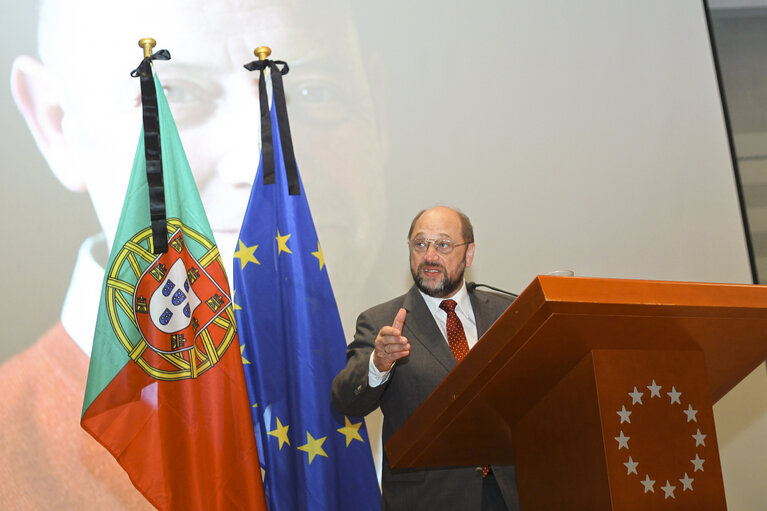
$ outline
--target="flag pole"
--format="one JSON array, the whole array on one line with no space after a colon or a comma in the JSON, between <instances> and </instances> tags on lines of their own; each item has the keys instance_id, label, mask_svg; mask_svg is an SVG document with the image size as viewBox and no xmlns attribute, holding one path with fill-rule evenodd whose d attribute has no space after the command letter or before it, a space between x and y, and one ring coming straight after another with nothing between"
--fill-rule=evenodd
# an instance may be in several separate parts
<instances>
[{"instance_id":1,"label":"flag pole","mask_svg":"<svg viewBox=\"0 0 767 511\"><path fill-rule=\"evenodd\" d=\"M332 410L329 391L333 378L345 363L346 343L319 241L306 197L302 190L292 143L282 76L289 71L286 61L271 60L269 48L261 46L252 51L258 59L243 65L249 71L260 71L258 80L261 135L261 157L239 236L239 251L235 254L234 281L239 306L235 314L242 352L249 359L244 372L252 402L259 406L251 409L263 464L265 489L270 509L286 509L298 511L347 509L381 511L381 496L364 421L354 422ZM268 67L272 86L272 107L270 111L265 76ZM250 256L258 248L258 260Z\"/></svg>"},{"instance_id":2,"label":"flag pole","mask_svg":"<svg viewBox=\"0 0 767 511\"><path fill-rule=\"evenodd\" d=\"M148 58L152 56L152 50L156 45L156 41L152 38L141 38L138 43L139 47L143 48L144 54L144 58Z\"/></svg>"},{"instance_id":3,"label":"flag pole","mask_svg":"<svg viewBox=\"0 0 767 511\"><path fill-rule=\"evenodd\" d=\"M143 59L130 76L140 79L143 124L102 287L87 386L83 402L82 427L102 444L127 472L135 487L159 510L224 511L242 509L266 511L247 390L229 286L219 252L161 82L153 71L153 61L171 59L168 50L152 50L157 41L148 37L139 41Z\"/></svg>"},{"instance_id":4,"label":"flag pole","mask_svg":"<svg viewBox=\"0 0 767 511\"><path fill-rule=\"evenodd\" d=\"M271 49L267 46L259 46L254 50L254 54L258 59L263 61L264 60L271 55Z\"/></svg>"},{"instance_id":5,"label":"flag pole","mask_svg":"<svg viewBox=\"0 0 767 511\"><path fill-rule=\"evenodd\" d=\"M289 73L289 68L286 62L278 60L268 60L272 50L264 45L255 49L254 54L260 59L243 65L247 70L252 71L259 70L259 99L260 107L262 160L263 180L264 184L275 184L274 167L274 152L272 134L271 118L266 88L265 71L268 66L272 83L273 103L277 112L279 137L281 143L285 170L288 176L288 186L290 195L300 195L300 185L287 112L282 75Z\"/></svg>"},{"instance_id":6,"label":"flag pole","mask_svg":"<svg viewBox=\"0 0 767 511\"><path fill-rule=\"evenodd\" d=\"M156 41L151 37L139 39L138 44L143 50L143 60L130 76L140 77L141 97L147 180L150 201L149 206L152 234L151 252L158 254L166 253L168 249L166 207L164 189L164 181L162 163L162 152L156 90L152 70L152 59L170 60L170 53L165 50L161 50L154 54L152 50L156 45Z\"/></svg>"}]
</instances>

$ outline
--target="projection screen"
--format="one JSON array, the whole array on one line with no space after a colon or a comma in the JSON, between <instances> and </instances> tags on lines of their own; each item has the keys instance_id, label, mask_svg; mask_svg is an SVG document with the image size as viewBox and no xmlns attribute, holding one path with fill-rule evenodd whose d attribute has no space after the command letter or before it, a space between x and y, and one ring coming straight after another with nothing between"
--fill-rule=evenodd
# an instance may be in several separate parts
<instances>
[{"instance_id":1,"label":"projection screen","mask_svg":"<svg viewBox=\"0 0 767 511\"><path fill-rule=\"evenodd\" d=\"M207 22L232 35L224 40L196 41L182 28L210 9L195 3L176 8L157 6L151 17L135 15L136 2L113 5L81 0L62 7L45 1L46 36L36 43L38 15L33 5L6 2L2 52L6 71L17 55L41 56L45 67L69 84L62 93L64 133L80 142L75 162L66 166L44 130L35 131L33 110L25 116L36 138L31 137L6 87L3 95L2 138L6 184L2 189L4 247L3 323L11 328L0 350L0 360L12 361L59 319L80 244L89 236L114 229L140 128L140 110L135 104L138 85L128 74L142 57L135 41L150 35L175 58L157 64L193 169L211 173L198 182L209 215L224 259L230 261L258 155L258 106L252 76L241 70L259 44L271 45L275 57L289 62L292 70L285 78L296 153L348 340L357 314L368 307L405 292L411 284L405 240L410 220L418 210L440 203L458 207L474 221L477 251L468 279L519 292L538 274L565 269L582 276L691 281L750 283L751 277L731 159L702 1L486 1L469 6L459 2L329 3L320 10L301 0L270 6L244 1L224 18L211 16ZM762 366L714 408L729 509L755 509L767 501L767 488L758 480L767 467L767 376ZM67 305L84 324L70 327L86 338L95 311L87 300ZM65 115L79 106L104 124L72 134L81 114ZM69 188L90 191L98 220L85 193L73 194L57 183L48 163ZM71 168L97 168L96 155L108 158L98 170L72 177ZM16 96L23 101L25 80L15 77ZM206 185L220 178L233 192ZM84 87L92 104L81 106ZM368 420L376 432L378 418Z\"/></svg>"}]
</instances>

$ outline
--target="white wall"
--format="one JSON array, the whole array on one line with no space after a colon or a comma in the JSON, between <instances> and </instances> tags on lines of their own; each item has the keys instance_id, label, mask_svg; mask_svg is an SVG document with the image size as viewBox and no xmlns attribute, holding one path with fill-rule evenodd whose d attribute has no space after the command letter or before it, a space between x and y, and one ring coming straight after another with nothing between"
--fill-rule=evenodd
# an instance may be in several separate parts
<instances>
[{"instance_id":1,"label":"white wall","mask_svg":"<svg viewBox=\"0 0 767 511\"><path fill-rule=\"evenodd\" d=\"M401 22L399 12L386 20L390 58L397 61L396 73L387 76L391 120L402 122L400 133L392 135L391 185L398 198L389 225L405 226L416 208L438 201L461 206L475 221L478 248L471 279L521 291L535 274L566 268L585 276L750 283L751 279L729 151L701 1L667 2L561 2L496 2L457 17L430 7L413 7L412 17ZM767 501L767 491L759 479L767 472L767 374L763 365L714 407L729 509L761 509ZM405 250L399 250L386 273L404 272ZM390 241L396 248L405 230L400 227ZM451 21L420 25L431 16Z\"/></svg>"}]
</instances>

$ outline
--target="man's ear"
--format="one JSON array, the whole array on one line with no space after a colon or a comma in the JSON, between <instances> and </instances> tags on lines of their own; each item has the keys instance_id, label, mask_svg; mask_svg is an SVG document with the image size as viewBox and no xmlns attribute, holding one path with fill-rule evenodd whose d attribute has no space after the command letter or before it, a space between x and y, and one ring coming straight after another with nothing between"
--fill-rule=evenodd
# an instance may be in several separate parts
<instances>
[{"instance_id":1,"label":"man's ear","mask_svg":"<svg viewBox=\"0 0 767 511\"><path fill-rule=\"evenodd\" d=\"M34 138L39 149L51 169L64 186L74 191L83 191L87 188L77 166L73 164L73 156L62 126L64 113L62 108L60 87L42 63L36 59L28 56L18 56L13 63L11 73L11 93Z\"/></svg>"},{"instance_id":2,"label":"man's ear","mask_svg":"<svg viewBox=\"0 0 767 511\"><path fill-rule=\"evenodd\" d=\"M473 261L475 250L475 244L474 242L467 244L467 247L465 257L465 263L466 269L470 267Z\"/></svg>"}]
</instances>

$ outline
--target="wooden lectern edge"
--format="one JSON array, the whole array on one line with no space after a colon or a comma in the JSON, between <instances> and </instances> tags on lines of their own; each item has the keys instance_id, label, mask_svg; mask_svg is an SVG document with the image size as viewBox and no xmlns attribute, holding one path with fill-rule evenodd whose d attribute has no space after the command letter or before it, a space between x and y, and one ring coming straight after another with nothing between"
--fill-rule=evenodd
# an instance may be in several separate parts
<instances>
[{"instance_id":1,"label":"wooden lectern edge","mask_svg":"<svg viewBox=\"0 0 767 511\"><path fill-rule=\"evenodd\" d=\"M400 429L390 438L385 447L391 466L398 467L401 460L411 457L414 451L424 450L420 446L429 445L435 439L429 437L425 430L421 430L421 435L416 434L420 430L415 425L421 422L420 417L434 425L442 423L446 425L453 421L448 417L454 413L446 407L436 406L440 403L454 403L458 394L462 394L478 383L471 378L466 378L477 365L483 366L487 354L493 347L484 342L476 345L463 360L450 374L451 381L443 380L432 392L427 400L417 409ZM504 315L498 318L483 336L483 340L494 333L504 321L516 329L509 335L518 337L524 330L539 328L550 314L546 309L547 303L540 286L534 280L513 303L518 310L515 318ZM506 347L505 351L516 352L522 345L513 348ZM410 445L410 449L402 450L405 445ZM456 379L460 383L453 383Z\"/></svg>"},{"instance_id":2,"label":"wooden lectern edge","mask_svg":"<svg viewBox=\"0 0 767 511\"><path fill-rule=\"evenodd\" d=\"M572 314L578 305L603 307L607 311L613 305L632 309L631 315L666 307L673 310L672 316L680 318L695 317L706 310L718 309L718 315L708 316L724 319L743 318L764 318L767 305L767 286L754 284L703 282L679 281L639 280L609 278L570 277L540 275L534 280L541 288L553 311ZM741 378L719 385L711 385L712 402L716 403L749 374L766 361L762 360L750 365ZM582 284L573 286L564 279L580 280ZM707 295L704 291L716 288L716 296ZM658 295L665 299L657 301ZM638 300L643 296L649 299ZM652 291L652 300L648 291ZM590 313L595 313L592 307Z\"/></svg>"},{"instance_id":3,"label":"wooden lectern edge","mask_svg":"<svg viewBox=\"0 0 767 511\"><path fill-rule=\"evenodd\" d=\"M577 308L584 307L594 314L594 308L620 306L634 309L630 317L644 309L655 310L668 308L693 313L718 308L725 311L724 318L751 317L765 318L767 303L767 286L663 281L639 281L633 280L551 276L539 275L525 290L516 301L514 307L525 309L515 311L513 337L518 336L523 329L538 328L553 313L573 314ZM451 390L445 388L447 378L434 391L421 408L414 413L411 419L427 419L431 425L448 427L456 411L455 407L448 409L447 404L456 400L458 394L482 386L469 377L472 367L480 361L482 352L492 348L480 342L450 375ZM409 420L385 445L392 466L398 466L401 460L410 459L434 441L424 429L412 427L414 422ZM736 382L726 388L713 389L714 402L738 383ZM515 353L523 346L525 342L514 347L510 353ZM715 288L717 292L715 297L705 293ZM472 399L467 399L461 408L469 405ZM487 331L489 336L499 321ZM505 313L506 322L511 321ZM454 395L444 395L448 391ZM435 407L440 403L446 406ZM414 434L420 430L421 435Z\"/></svg>"},{"instance_id":4,"label":"wooden lectern edge","mask_svg":"<svg viewBox=\"0 0 767 511\"><path fill-rule=\"evenodd\" d=\"M556 302L597 303L651 305L680 305L718 307L734 306L740 308L767 308L767 286L752 284L696 282L682 281L643 280L611 278L571 277L540 275L533 280L541 289L547 301ZM706 295L700 291L716 288L718 295L714 297Z\"/></svg>"}]
</instances>

